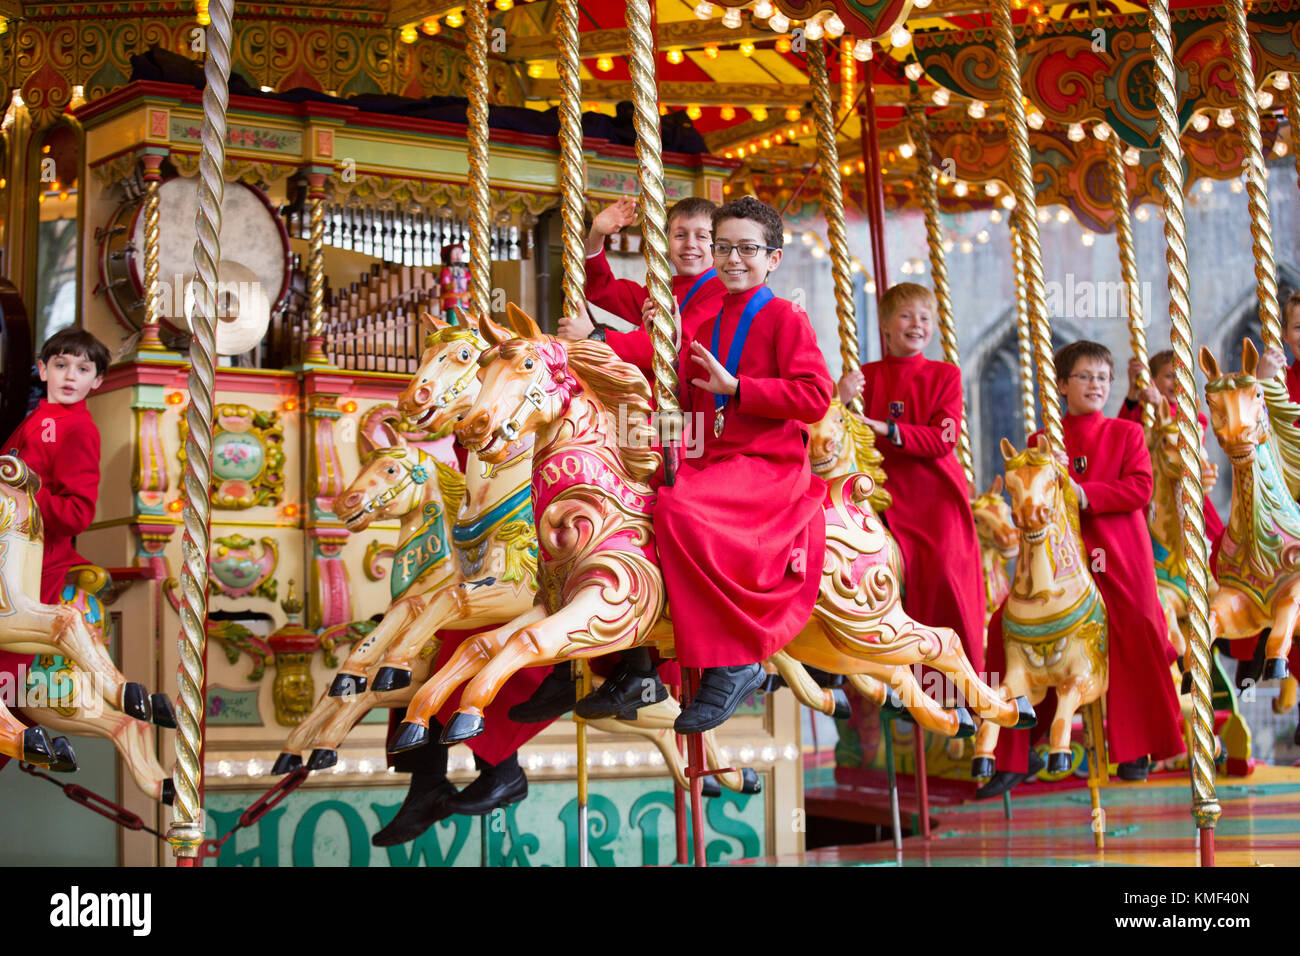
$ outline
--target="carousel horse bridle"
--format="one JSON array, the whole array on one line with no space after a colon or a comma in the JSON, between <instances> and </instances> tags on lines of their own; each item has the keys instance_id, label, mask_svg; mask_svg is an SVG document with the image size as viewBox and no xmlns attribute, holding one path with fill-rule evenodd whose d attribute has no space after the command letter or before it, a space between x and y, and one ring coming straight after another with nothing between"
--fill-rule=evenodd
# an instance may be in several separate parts
<instances>
[{"instance_id":1,"label":"carousel horse bridle","mask_svg":"<svg viewBox=\"0 0 1300 956\"><path fill-rule=\"evenodd\" d=\"M540 412L544 409L546 399L560 392L563 397L558 415L565 414L573 398L581 392L582 386L568 369L567 356L563 346L555 342L549 341L535 347L539 360L538 367L524 390L520 401L513 411L495 431L498 437L507 443L516 441L519 437L520 417L530 405ZM496 346L480 354L479 365L485 368L496 359L502 346ZM550 380L549 388L545 381L548 376Z\"/></svg>"},{"instance_id":2,"label":"carousel horse bridle","mask_svg":"<svg viewBox=\"0 0 1300 956\"><path fill-rule=\"evenodd\" d=\"M462 340L473 345L481 355L489 349L489 345L477 330L470 326L452 326L427 334L424 344L425 350L450 341ZM473 362L465 372L433 398L433 407L440 409L445 408L463 394L478 374L478 367Z\"/></svg>"}]
</instances>

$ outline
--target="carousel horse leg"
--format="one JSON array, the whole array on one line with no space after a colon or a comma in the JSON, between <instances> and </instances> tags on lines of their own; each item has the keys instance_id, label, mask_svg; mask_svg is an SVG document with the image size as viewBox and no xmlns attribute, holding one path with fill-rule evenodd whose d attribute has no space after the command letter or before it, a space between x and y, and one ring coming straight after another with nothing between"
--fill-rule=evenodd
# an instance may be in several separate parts
<instances>
[{"instance_id":1,"label":"carousel horse leg","mask_svg":"<svg viewBox=\"0 0 1300 956\"><path fill-rule=\"evenodd\" d=\"M483 732L483 713L510 678L524 667L541 666L556 662L572 644L572 635L586 632L592 620L598 617L605 620L617 619L619 613L602 597L603 587L584 587L557 612L546 617L544 607L536 620L536 606L530 613L535 619L521 626L516 622L509 626L516 628L515 633L472 678L462 691L460 705L444 731L443 741L449 743L468 739ZM568 656L598 656L601 649L611 652L629 644L636 631L628 625L622 635L600 648L590 648L588 653Z\"/></svg>"},{"instance_id":2,"label":"carousel horse leg","mask_svg":"<svg viewBox=\"0 0 1300 956\"><path fill-rule=\"evenodd\" d=\"M32 764L60 771L76 769L75 757L72 757L70 747L65 750L71 761L60 761L60 747L56 745L56 740L63 740L66 745L65 738L55 738L42 726L27 727L21 722L0 702L0 754Z\"/></svg>"},{"instance_id":3,"label":"carousel horse leg","mask_svg":"<svg viewBox=\"0 0 1300 956\"><path fill-rule=\"evenodd\" d=\"M408 704L427 679L431 658L416 661L416 681L398 690L382 692L373 690L363 694L334 699L337 703L332 717L320 730L314 742L314 747L306 765L311 770L325 769L337 763L337 751L356 724L374 708L393 708ZM372 680L371 687L376 686Z\"/></svg>"},{"instance_id":4,"label":"carousel horse leg","mask_svg":"<svg viewBox=\"0 0 1300 956\"><path fill-rule=\"evenodd\" d=\"M901 666L893 669L891 686L918 727L949 738L963 738L973 736L976 731L973 719L966 707L958 707L950 710L943 707L922 689L910 668Z\"/></svg>"},{"instance_id":5,"label":"carousel horse leg","mask_svg":"<svg viewBox=\"0 0 1300 956\"><path fill-rule=\"evenodd\" d=\"M1031 703L1022 693L1008 698L999 695L982 680L965 655L955 632L946 628L933 628L940 640L940 654L928 664L946 674L954 683L975 713L985 721L992 721L1000 726L1021 729L1034 726L1036 719Z\"/></svg>"},{"instance_id":6,"label":"carousel horse leg","mask_svg":"<svg viewBox=\"0 0 1300 956\"><path fill-rule=\"evenodd\" d=\"M1081 680L1077 678L1069 678L1056 686L1057 698L1057 705L1049 733L1050 748L1047 763L1047 772L1054 774L1067 773L1072 765L1071 751L1071 728L1076 711L1082 706L1086 692Z\"/></svg>"},{"instance_id":7,"label":"carousel horse leg","mask_svg":"<svg viewBox=\"0 0 1300 956\"><path fill-rule=\"evenodd\" d=\"M1022 653L1017 648L1011 647L1007 656L1007 672L998 692L1007 700L1027 695L1032 704L1041 703L1046 693L1046 688L1031 686ZM975 756L972 762L971 774L976 780L991 779L996 769L994 755L1002 726L993 721L985 720L980 726L975 737Z\"/></svg>"},{"instance_id":8,"label":"carousel horse leg","mask_svg":"<svg viewBox=\"0 0 1300 956\"><path fill-rule=\"evenodd\" d=\"M779 651L768 659L776 668L781 677L792 691L799 702L812 709L837 719L846 719L851 713L847 696L842 688L821 688L809 674L802 663L783 651Z\"/></svg>"},{"instance_id":9,"label":"carousel horse leg","mask_svg":"<svg viewBox=\"0 0 1300 956\"><path fill-rule=\"evenodd\" d=\"M470 621L474 616L472 610L467 606L469 590L462 585L437 590L427 604L388 646L375 676L375 690L397 690L410 684L412 670L429 637L453 623L463 627L473 627L477 621ZM502 613L485 618L481 623L512 617L526 608L502 607ZM502 587L483 588L488 592L500 592Z\"/></svg>"},{"instance_id":10,"label":"carousel horse leg","mask_svg":"<svg viewBox=\"0 0 1300 956\"><path fill-rule=\"evenodd\" d=\"M333 697L326 691L306 716L290 733L271 770L272 775L285 775L303 766L302 755L308 747L313 745L321 732L331 721L343 702L362 695L351 694L346 697Z\"/></svg>"},{"instance_id":11,"label":"carousel horse leg","mask_svg":"<svg viewBox=\"0 0 1300 956\"><path fill-rule=\"evenodd\" d=\"M336 674L328 691L329 697L346 697L364 693L368 687L368 676L382 659L390 644L401 636L409 632L424 606L424 593L399 599L390 606L377 626L354 648ZM431 635L434 631L422 631L419 636Z\"/></svg>"},{"instance_id":12,"label":"carousel horse leg","mask_svg":"<svg viewBox=\"0 0 1300 956\"><path fill-rule=\"evenodd\" d=\"M391 754L423 745L428 738L429 718L438 711L457 688L480 673L521 628L545 619L547 610L539 604L514 620L492 631L481 633L463 642L439 671L430 678L410 702L402 728L390 749Z\"/></svg>"},{"instance_id":13,"label":"carousel horse leg","mask_svg":"<svg viewBox=\"0 0 1300 956\"><path fill-rule=\"evenodd\" d=\"M1288 589L1275 600L1276 615L1267 641L1266 660L1263 676L1264 680L1284 679L1289 676L1288 662L1294 630L1300 615L1300 587L1293 587Z\"/></svg>"}]
</instances>

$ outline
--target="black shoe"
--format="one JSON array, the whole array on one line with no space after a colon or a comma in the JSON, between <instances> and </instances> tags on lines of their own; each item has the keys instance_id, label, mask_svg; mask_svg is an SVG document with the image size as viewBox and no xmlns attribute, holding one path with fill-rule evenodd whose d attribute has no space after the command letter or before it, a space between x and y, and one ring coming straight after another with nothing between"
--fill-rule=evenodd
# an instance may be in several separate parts
<instances>
[{"instance_id":1,"label":"black shoe","mask_svg":"<svg viewBox=\"0 0 1300 956\"><path fill-rule=\"evenodd\" d=\"M575 715L590 720L621 716L645 706L665 700L668 694L656 671L652 669L647 674L636 671L621 662L608 679L596 690L586 696L573 708Z\"/></svg>"},{"instance_id":2,"label":"black shoe","mask_svg":"<svg viewBox=\"0 0 1300 956\"><path fill-rule=\"evenodd\" d=\"M423 833L433 824L450 816L452 811L447 809L447 800L458 792L446 777L432 774L413 774L410 788L398 812L388 824L372 836L371 841L373 846L384 847L402 844L414 839Z\"/></svg>"},{"instance_id":3,"label":"black shoe","mask_svg":"<svg viewBox=\"0 0 1300 956\"><path fill-rule=\"evenodd\" d=\"M1122 780L1131 781L1143 781L1147 779L1151 763L1149 756L1144 756L1136 760L1120 763L1117 769L1118 775Z\"/></svg>"},{"instance_id":4,"label":"black shoe","mask_svg":"<svg viewBox=\"0 0 1300 956\"><path fill-rule=\"evenodd\" d=\"M730 718L741 702L765 683L766 674L761 665L757 664L703 669L700 685L692 700L675 721L674 730L677 734L697 734L716 728Z\"/></svg>"},{"instance_id":5,"label":"black shoe","mask_svg":"<svg viewBox=\"0 0 1300 956\"><path fill-rule=\"evenodd\" d=\"M975 799L980 800L1001 796L1044 769L1046 764L1042 757L1031 749L1028 759L1027 772L1022 773L1006 771L997 771L987 783L978 788L975 794Z\"/></svg>"},{"instance_id":6,"label":"black shoe","mask_svg":"<svg viewBox=\"0 0 1300 956\"><path fill-rule=\"evenodd\" d=\"M576 683L572 676L571 665L566 661L556 665L544 679L528 700L514 706L508 712L509 719L517 723L544 723L558 718L573 708L576 702Z\"/></svg>"},{"instance_id":7,"label":"black shoe","mask_svg":"<svg viewBox=\"0 0 1300 956\"><path fill-rule=\"evenodd\" d=\"M463 790L448 799L446 805L449 814L480 816L488 814L498 808L518 803L525 799L528 793L527 779L521 768L503 777L492 770L485 770Z\"/></svg>"}]
</instances>

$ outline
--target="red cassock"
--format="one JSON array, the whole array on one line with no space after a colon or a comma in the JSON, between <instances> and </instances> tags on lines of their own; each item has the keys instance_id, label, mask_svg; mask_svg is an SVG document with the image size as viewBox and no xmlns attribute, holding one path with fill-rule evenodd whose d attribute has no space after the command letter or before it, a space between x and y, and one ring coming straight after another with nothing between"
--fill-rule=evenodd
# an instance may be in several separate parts
<instances>
[{"instance_id":1,"label":"red cassock","mask_svg":"<svg viewBox=\"0 0 1300 956\"><path fill-rule=\"evenodd\" d=\"M761 661L788 643L807 623L818 591L825 547L824 483L812 474L807 455L807 423L819 422L829 408L833 384L806 314L775 297L756 313L738 365L739 393L726 401L724 433L714 437L714 395L688 383L706 376L702 366L690 359L690 343L684 339L679 372L688 427L704 433L701 455L684 458L674 486L659 487L653 523L675 629L678 661L689 667L733 666ZM725 363L740 316L757 289L724 296L721 311L698 328L696 339L710 348L715 322L721 322L718 361Z\"/></svg>"},{"instance_id":2,"label":"red cassock","mask_svg":"<svg viewBox=\"0 0 1300 956\"><path fill-rule=\"evenodd\" d=\"M1108 612L1109 686L1107 697L1107 736L1110 762L1128 762L1149 754L1154 761L1175 756L1185 750L1180 731L1180 710L1170 668L1176 657L1157 595L1153 553L1145 513L1152 489L1151 466L1141 425L1096 413L1064 417L1064 438L1071 476L1089 501L1080 521L1086 556ZM998 769L1023 772L1027 764L1029 732L1001 730L996 759ZM989 624L989 674L1005 674L1001 607ZM1040 729L1048 727L1056 701L1052 693L1038 708Z\"/></svg>"},{"instance_id":3,"label":"red cassock","mask_svg":"<svg viewBox=\"0 0 1300 956\"><path fill-rule=\"evenodd\" d=\"M606 342L619 358L637 366L653 382L652 360L653 352L648 331L643 328L643 306L648 294L644 286L633 280L615 278L603 250L586 261L586 277L585 296L588 301L638 327L626 334L609 328L606 334ZM681 309L683 338L691 338L703 322L712 320L718 313L726 290L715 274L701 281L702 276L672 276L672 292Z\"/></svg>"},{"instance_id":4,"label":"red cassock","mask_svg":"<svg viewBox=\"0 0 1300 956\"><path fill-rule=\"evenodd\" d=\"M36 498L44 526L44 546L40 599L45 605L58 603L67 570L75 565L89 563L73 549L72 538L88 528L94 517L99 481L100 435L84 401L71 405L65 405L42 399L38 407L0 447L0 453L17 455L41 478L41 487ZM19 667L30 663L33 655L18 655L0 650L0 671L16 679ZM0 756L0 767L7 759Z\"/></svg>"},{"instance_id":5,"label":"red cassock","mask_svg":"<svg viewBox=\"0 0 1300 956\"><path fill-rule=\"evenodd\" d=\"M962 414L962 388L960 370L954 365L918 357L886 356L883 360L863 365L865 416L879 421L895 420L902 442L901 447L886 438L876 438L893 503L882 517L900 546L904 562L904 608L918 623L954 629L975 669L983 671L985 599L981 557L971 509L967 481L955 452Z\"/></svg>"}]
</instances>

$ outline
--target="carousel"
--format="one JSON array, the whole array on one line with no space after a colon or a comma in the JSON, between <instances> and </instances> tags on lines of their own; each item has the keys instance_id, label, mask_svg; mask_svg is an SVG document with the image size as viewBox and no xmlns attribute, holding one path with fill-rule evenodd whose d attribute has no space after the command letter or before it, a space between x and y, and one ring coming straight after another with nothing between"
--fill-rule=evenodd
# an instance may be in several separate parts
<instances>
[{"instance_id":1,"label":"carousel","mask_svg":"<svg viewBox=\"0 0 1300 956\"><path fill-rule=\"evenodd\" d=\"M34 363L51 334L78 327L106 344L113 360L85 404L100 433L98 497L56 604L42 603L42 549L55 533L35 469L0 448L0 648L19 662L1 676L0 863L139 866L936 865L1297 865L1300 824L1295 631L1300 614L1300 378L1259 370L1291 337L1284 294L1300 283L1300 153L1300 0L1043 3L1020 0L644 0L583 6L575 0L0 3L0 73L8 79L0 156L2 434L16 431L45 392ZM702 688L700 670L678 664L664 558L654 547L655 498L680 478L695 441L679 375L669 210L682 201L724 202L754 195L784 218L784 264L771 290L804 314L835 377L882 356L880 301L892 284L913 280L934 290L935 358L962 369L961 417L947 442L965 485L982 561L985 632L961 634L912 612L890 508L917 489L892 481L861 397L831 403L820 422L802 426L812 472L825 484L825 552L811 616L793 639L763 661L765 682L714 730L674 732ZM1152 472L1145 514L1171 661L1160 691L1177 698L1183 749L1132 782L1107 747L1132 682L1114 680L1108 637L1125 611L1103 603L1071 467L1054 352L1074 338L1107 342L1137 395L1155 394L1168 333L1167 392L1136 407ZM617 657L655 662L638 705L605 712L592 704ZM639 316L612 315L589 300L596 266L638 289ZM1007 786L998 739L1037 725L1033 765ZM623 361L603 335L571 335L576 316L600 329L647 337L645 368ZM636 209L612 231L595 228L626 197ZM1214 497L1228 520L1221 538L1206 528ZM1248 299L1218 292L1232 268Z\"/></svg>"}]
</instances>

